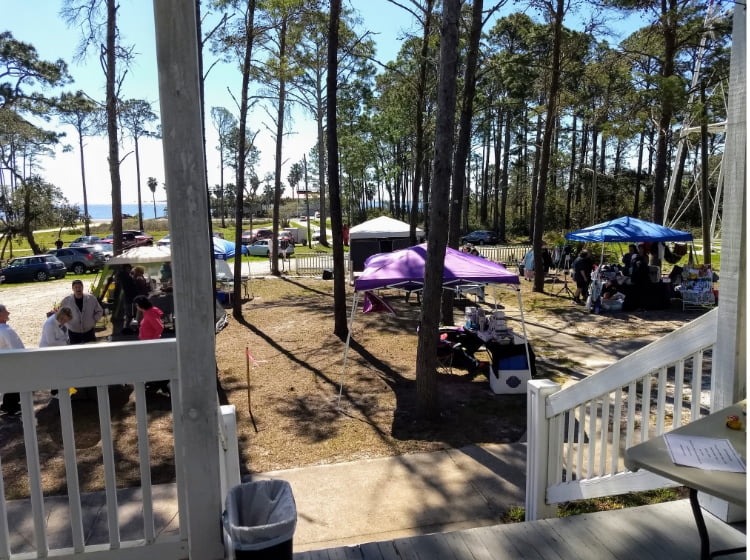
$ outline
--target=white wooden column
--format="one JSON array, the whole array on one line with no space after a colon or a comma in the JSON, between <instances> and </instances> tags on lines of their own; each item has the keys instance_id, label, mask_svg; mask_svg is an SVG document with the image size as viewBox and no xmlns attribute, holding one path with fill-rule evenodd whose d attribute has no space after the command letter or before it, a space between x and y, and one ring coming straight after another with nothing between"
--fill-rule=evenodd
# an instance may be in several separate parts
<instances>
[{"instance_id":1,"label":"white wooden column","mask_svg":"<svg viewBox=\"0 0 750 560\"><path fill-rule=\"evenodd\" d=\"M722 202L721 259L719 290L719 321L715 361L716 373L712 396L712 411L718 410L746 397L746 308L747 304L746 289L747 263L745 207L747 135L746 92L746 4L736 4L734 9L733 40L731 55L726 145L723 161L725 180L725 197Z\"/></svg>"},{"instance_id":2,"label":"white wooden column","mask_svg":"<svg viewBox=\"0 0 750 560\"><path fill-rule=\"evenodd\" d=\"M714 385L712 391L711 412L716 411L746 397L746 341L747 333L746 320L747 294L746 203L745 199L747 154L746 55L746 4L735 4L729 86L726 145L723 161L725 179L724 198L722 202L721 259L719 290L717 341L714 357L715 363ZM746 519L745 509L701 492L700 499L702 507L725 522L736 522Z\"/></svg>"},{"instance_id":3,"label":"white wooden column","mask_svg":"<svg viewBox=\"0 0 750 560\"><path fill-rule=\"evenodd\" d=\"M214 284L211 273L212 247L210 241L203 150L195 3L182 0L154 0L154 9L166 186L168 198L175 305L177 353L182 409L174 412L181 420L184 431L181 448L174 451L183 461L182 479L187 505L187 528L190 558L197 560L217 560L224 557L223 537L220 524L222 507L218 446L218 405L215 376Z\"/></svg>"}]
</instances>

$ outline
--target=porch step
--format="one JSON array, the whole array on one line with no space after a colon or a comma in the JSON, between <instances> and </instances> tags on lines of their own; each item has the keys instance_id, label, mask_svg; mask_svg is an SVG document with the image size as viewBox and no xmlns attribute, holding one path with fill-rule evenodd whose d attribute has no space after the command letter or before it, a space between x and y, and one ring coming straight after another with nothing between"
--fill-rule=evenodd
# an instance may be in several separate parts
<instances>
[{"instance_id":1,"label":"porch step","mask_svg":"<svg viewBox=\"0 0 750 560\"><path fill-rule=\"evenodd\" d=\"M532 559L541 560L683 560L687 558L698 558L700 554L700 541L688 499L674 502L529 522L476 528L448 533L438 533L369 543L353 546L294 553L294 560L327 560L334 558L353 560L399 560L424 558L462 560ZM728 525L709 514L704 514L713 550L746 546L745 523ZM745 552L722 557L731 560L746 558Z\"/></svg>"}]
</instances>

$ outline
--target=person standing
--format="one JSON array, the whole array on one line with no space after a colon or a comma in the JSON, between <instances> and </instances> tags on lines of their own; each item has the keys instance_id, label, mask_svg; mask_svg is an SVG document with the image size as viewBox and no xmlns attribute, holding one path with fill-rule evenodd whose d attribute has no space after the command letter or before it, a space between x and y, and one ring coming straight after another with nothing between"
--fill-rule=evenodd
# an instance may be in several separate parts
<instances>
[{"instance_id":1,"label":"person standing","mask_svg":"<svg viewBox=\"0 0 750 560\"><path fill-rule=\"evenodd\" d=\"M634 257L638 254L637 248L635 244L630 244L628 248L628 253L624 254L622 258L624 269L624 274L627 276L631 276L632 266L632 261Z\"/></svg>"},{"instance_id":2,"label":"person standing","mask_svg":"<svg viewBox=\"0 0 750 560\"><path fill-rule=\"evenodd\" d=\"M134 300L135 305L142 316L139 327L139 340L149 340L161 338L163 328L162 317L163 313L158 307L154 306L148 298L143 295L138 295Z\"/></svg>"},{"instance_id":3,"label":"person standing","mask_svg":"<svg viewBox=\"0 0 750 560\"><path fill-rule=\"evenodd\" d=\"M70 344L78 344L96 341L95 328L96 324L103 317L103 310L96 297L90 294L85 294L82 280L77 279L72 282L72 287L73 293L65 297L61 302L61 306L69 308L72 313L72 318L67 324Z\"/></svg>"},{"instance_id":4,"label":"person standing","mask_svg":"<svg viewBox=\"0 0 750 560\"><path fill-rule=\"evenodd\" d=\"M145 271L144 267L140 266L135 266L132 271L135 286L137 295L141 295L148 296L150 291L149 283L145 276Z\"/></svg>"},{"instance_id":5,"label":"person standing","mask_svg":"<svg viewBox=\"0 0 750 560\"><path fill-rule=\"evenodd\" d=\"M39 344L40 348L45 347L64 346L69 344L68 330L66 325L72 318L72 311L67 307L61 307L58 311L47 318L42 328L42 332Z\"/></svg>"},{"instance_id":6,"label":"person standing","mask_svg":"<svg viewBox=\"0 0 750 560\"><path fill-rule=\"evenodd\" d=\"M11 349L23 349L24 345L17 333L7 324L10 313L5 305L0 304L0 350ZM2 403L0 405L0 411L10 415L16 415L21 412L20 401L20 393L3 393Z\"/></svg>"},{"instance_id":7,"label":"person standing","mask_svg":"<svg viewBox=\"0 0 750 560\"><path fill-rule=\"evenodd\" d=\"M639 310L645 310L649 305L650 279L649 255L645 245L639 244L637 248L637 254L632 257L631 264L631 282L634 286L635 308Z\"/></svg>"},{"instance_id":8,"label":"person standing","mask_svg":"<svg viewBox=\"0 0 750 560\"><path fill-rule=\"evenodd\" d=\"M576 291L573 298L574 303L583 304L588 297L588 288L591 278L591 274L593 270L593 264L588 251L583 249L573 263L573 276L576 283Z\"/></svg>"},{"instance_id":9,"label":"person standing","mask_svg":"<svg viewBox=\"0 0 750 560\"><path fill-rule=\"evenodd\" d=\"M163 327L162 317L163 313L158 307L154 306L148 298L142 294L133 299L141 317L139 328L139 340L153 340L161 338ZM146 390L149 392L155 392L160 390L166 395L170 395L169 380L146 382Z\"/></svg>"},{"instance_id":10,"label":"person standing","mask_svg":"<svg viewBox=\"0 0 750 560\"><path fill-rule=\"evenodd\" d=\"M133 305L134 298L138 295L138 291L135 280L131 274L132 266L129 264L124 264L116 276L116 284L120 287L123 298L122 306L124 311L123 315L124 319L123 328L129 328L131 322L135 316Z\"/></svg>"}]
</instances>

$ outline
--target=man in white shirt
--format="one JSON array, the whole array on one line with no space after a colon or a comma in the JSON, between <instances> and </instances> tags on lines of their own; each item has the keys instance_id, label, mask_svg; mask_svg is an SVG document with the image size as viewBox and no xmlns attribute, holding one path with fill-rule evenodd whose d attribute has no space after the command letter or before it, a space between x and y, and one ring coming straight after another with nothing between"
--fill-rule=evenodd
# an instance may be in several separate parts
<instances>
[{"instance_id":1,"label":"man in white shirt","mask_svg":"<svg viewBox=\"0 0 750 560\"><path fill-rule=\"evenodd\" d=\"M0 350L11 349L23 349L24 345L17 333L7 324L10 314L5 305L0 304ZM16 415L20 413L20 393L4 393L2 401L0 405L0 411L10 415Z\"/></svg>"},{"instance_id":2,"label":"man in white shirt","mask_svg":"<svg viewBox=\"0 0 750 560\"><path fill-rule=\"evenodd\" d=\"M68 331L66 325L72 318L72 311L67 307L62 307L47 318L43 326L40 340L39 347L64 346L69 343Z\"/></svg>"}]
</instances>

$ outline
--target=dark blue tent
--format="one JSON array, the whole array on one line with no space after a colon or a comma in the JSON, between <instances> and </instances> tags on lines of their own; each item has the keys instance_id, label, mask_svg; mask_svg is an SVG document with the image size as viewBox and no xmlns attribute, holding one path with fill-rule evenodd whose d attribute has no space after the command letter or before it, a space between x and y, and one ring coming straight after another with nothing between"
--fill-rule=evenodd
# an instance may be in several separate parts
<instances>
[{"instance_id":1,"label":"dark blue tent","mask_svg":"<svg viewBox=\"0 0 750 560\"><path fill-rule=\"evenodd\" d=\"M234 257L236 253L235 244L228 240L216 237L213 237L213 250L215 259L226 260ZM248 254L248 250L246 246L242 245L241 248L241 252L244 256Z\"/></svg>"},{"instance_id":2,"label":"dark blue tent","mask_svg":"<svg viewBox=\"0 0 750 560\"><path fill-rule=\"evenodd\" d=\"M668 227L631 217L625 216L566 234L565 238L572 241L593 242L643 242L690 241L694 238L691 233L677 230Z\"/></svg>"}]
</instances>

